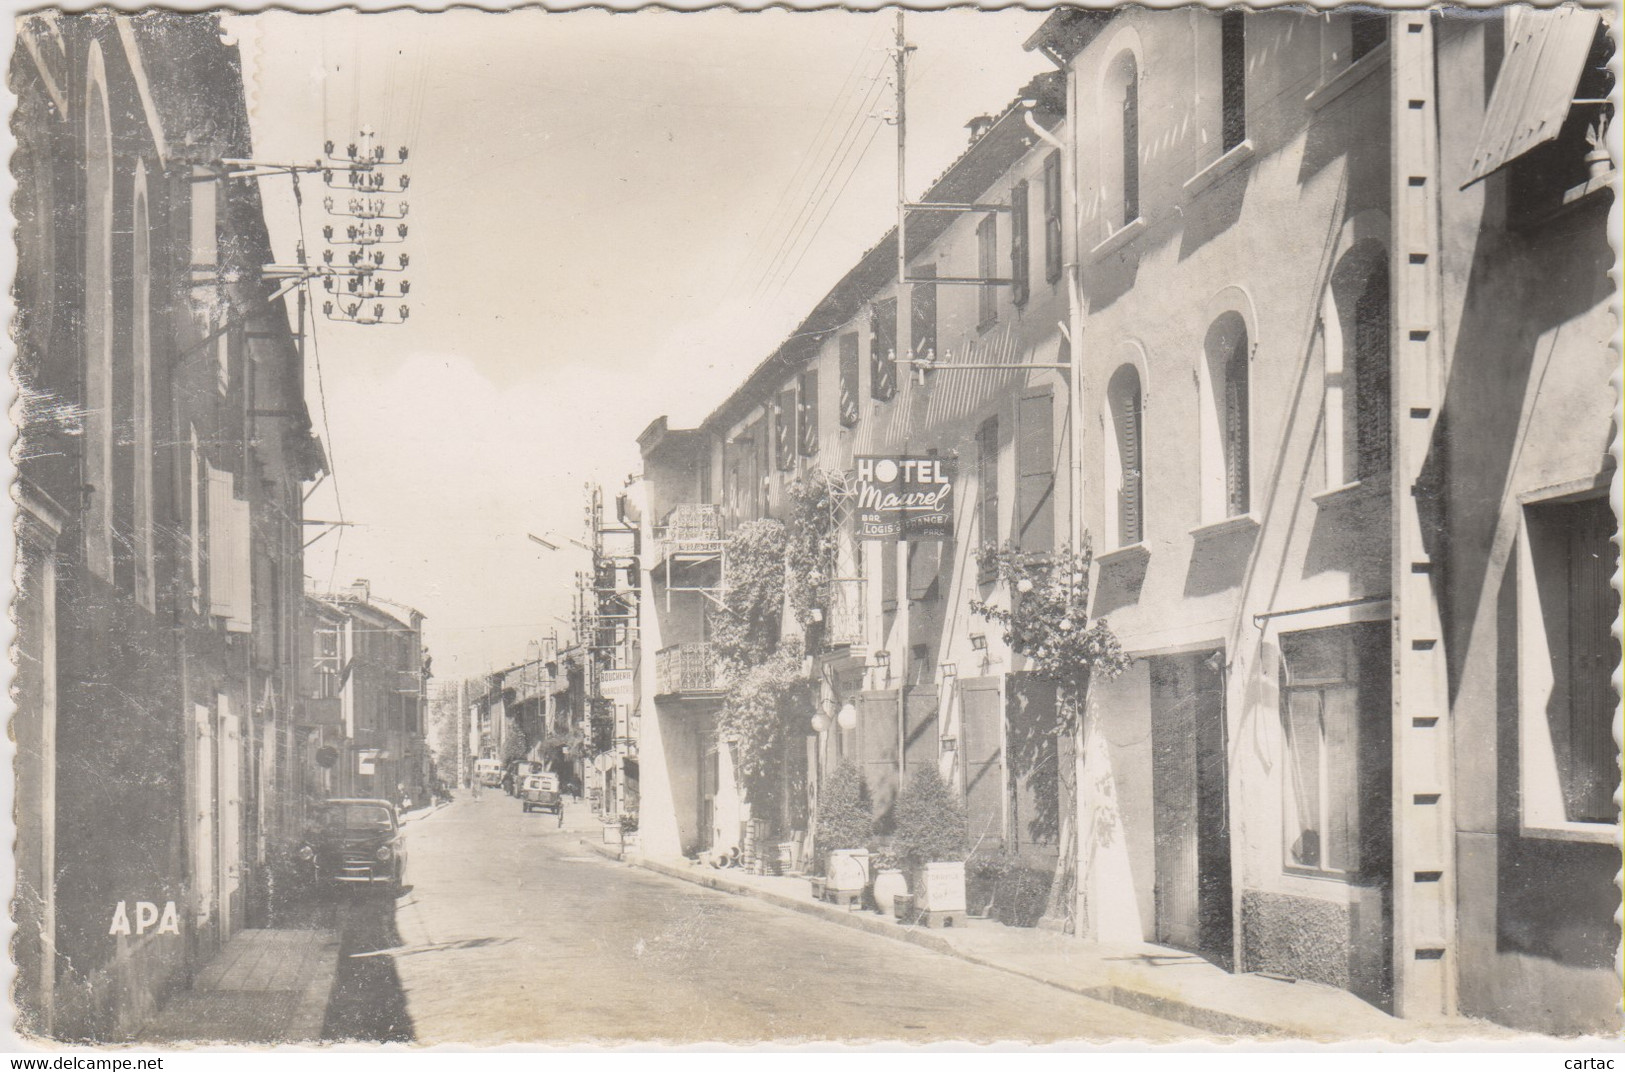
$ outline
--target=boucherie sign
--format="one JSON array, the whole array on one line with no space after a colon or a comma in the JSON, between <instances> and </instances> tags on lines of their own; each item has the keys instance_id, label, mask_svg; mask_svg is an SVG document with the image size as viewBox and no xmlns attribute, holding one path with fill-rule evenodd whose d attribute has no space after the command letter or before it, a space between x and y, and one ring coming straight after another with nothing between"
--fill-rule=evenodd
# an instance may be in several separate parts
<instances>
[{"instance_id":1,"label":"boucherie sign","mask_svg":"<svg viewBox=\"0 0 1625 1072\"><path fill-rule=\"evenodd\" d=\"M943 540L952 538L955 462L935 457L890 457L858 456L856 460L856 534L859 539L888 540Z\"/></svg>"}]
</instances>

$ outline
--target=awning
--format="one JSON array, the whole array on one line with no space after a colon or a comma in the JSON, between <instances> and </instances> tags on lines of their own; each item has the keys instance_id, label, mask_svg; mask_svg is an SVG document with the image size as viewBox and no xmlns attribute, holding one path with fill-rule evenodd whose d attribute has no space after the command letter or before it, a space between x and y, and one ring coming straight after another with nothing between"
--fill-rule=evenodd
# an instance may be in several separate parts
<instances>
[{"instance_id":1,"label":"awning","mask_svg":"<svg viewBox=\"0 0 1625 1072\"><path fill-rule=\"evenodd\" d=\"M1470 175L1463 188L1483 179L1538 146L1557 137L1569 113L1600 19L1600 12L1567 5L1556 9L1517 8L1515 20L1509 17L1512 44L1497 78L1473 157Z\"/></svg>"}]
</instances>

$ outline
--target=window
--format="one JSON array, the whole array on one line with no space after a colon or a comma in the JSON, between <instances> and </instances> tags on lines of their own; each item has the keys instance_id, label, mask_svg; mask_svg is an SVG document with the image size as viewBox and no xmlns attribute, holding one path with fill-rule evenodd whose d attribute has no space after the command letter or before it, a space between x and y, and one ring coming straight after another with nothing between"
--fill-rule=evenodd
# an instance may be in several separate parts
<instances>
[{"instance_id":1,"label":"window","mask_svg":"<svg viewBox=\"0 0 1625 1072\"><path fill-rule=\"evenodd\" d=\"M1221 16L1221 79L1222 149L1225 153L1239 146L1246 137L1246 108L1245 87L1246 61L1244 12L1237 10L1223 12Z\"/></svg>"},{"instance_id":2,"label":"window","mask_svg":"<svg viewBox=\"0 0 1625 1072\"><path fill-rule=\"evenodd\" d=\"M1021 549L1030 552L1052 552L1055 546L1054 519L1054 492L1055 488L1052 396L1047 393L1021 398L1018 416L1017 467L1018 471L1017 508L1014 537Z\"/></svg>"},{"instance_id":3,"label":"window","mask_svg":"<svg viewBox=\"0 0 1625 1072\"><path fill-rule=\"evenodd\" d=\"M1375 480L1388 473L1390 448L1390 395L1389 342L1390 318L1389 275L1386 248L1373 240L1357 243L1340 261L1332 277L1330 306L1322 311L1327 400L1325 414L1327 486L1332 489L1355 481Z\"/></svg>"},{"instance_id":4,"label":"window","mask_svg":"<svg viewBox=\"0 0 1625 1072\"><path fill-rule=\"evenodd\" d=\"M805 456L815 455L819 448L818 374L815 367L804 372L800 379L799 404L799 452ZM854 335L853 340L854 348L856 341Z\"/></svg>"},{"instance_id":5,"label":"window","mask_svg":"<svg viewBox=\"0 0 1625 1072\"><path fill-rule=\"evenodd\" d=\"M1356 62L1387 41L1388 31L1388 15L1381 13L1357 12L1350 15L1350 62Z\"/></svg>"},{"instance_id":6,"label":"window","mask_svg":"<svg viewBox=\"0 0 1625 1072\"><path fill-rule=\"evenodd\" d=\"M937 283L915 283L910 297L912 353L917 356L935 355L937 350L938 317L937 312ZM935 277L937 273L935 265L924 265L913 268L913 275L917 278Z\"/></svg>"},{"instance_id":7,"label":"window","mask_svg":"<svg viewBox=\"0 0 1625 1072\"><path fill-rule=\"evenodd\" d=\"M859 376L859 338L855 332L839 337L839 423L848 428L858 423L860 411L859 396L860 391Z\"/></svg>"},{"instance_id":8,"label":"window","mask_svg":"<svg viewBox=\"0 0 1625 1072\"><path fill-rule=\"evenodd\" d=\"M1512 163L1507 213L1509 226L1516 227L1537 223L1567 203L1604 186L1617 166L1610 153L1608 133L1614 111L1613 103L1593 103L1610 99L1615 81L1608 65L1615 49L1607 27L1599 19L1572 98L1573 103L1552 121L1561 123L1554 138L1528 150ZM1557 12L1518 11L1520 30L1524 19L1553 17ZM1588 16L1596 20L1596 13L1568 12L1569 19ZM1557 50L1555 39L1547 47L1547 53Z\"/></svg>"},{"instance_id":9,"label":"window","mask_svg":"<svg viewBox=\"0 0 1625 1072\"><path fill-rule=\"evenodd\" d=\"M997 216L991 212L981 220L977 228L978 276L983 282L978 288L978 329L984 329L997 320L997 293L993 285L985 281L996 278Z\"/></svg>"},{"instance_id":10,"label":"window","mask_svg":"<svg viewBox=\"0 0 1625 1072\"><path fill-rule=\"evenodd\" d=\"M1115 535L1115 547L1126 547L1143 541L1142 412L1142 395L1138 371L1133 365L1124 365L1112 376L1107 393L1112 433L1106 442L1107 488L1116 490L1108 499L1108 530Z\"/></svg>"},{"instance_id":11,"label":"window","mask_svg":"<svg viewBox=\"0 0 1625 1072\"><path fill-rule=\"evenodd\" d=\"M1016 184L1011 191L1011 213L1012 217L1011 256L1012 302L1018 306L1025 305L1029 295L1030 230L1028 184L1023 181Z\"/></svg>"},{"instance_id":12,"label":"window","mask_svg":"<svg viewBox=\"0 0 1625 1072\"><path fill-rule=\"evenodd\" d=\"M1110 65L1103 91L1104 125L1102 163L1106 204L1115 206L1116 212L1106 213L1112 230L1120 229L1139 218L1139 79L1136 59L1131 51L1122 51Z\"/></svg>"},{"instance_id":13,"label":"window","mask_svg":"<svg viewBox=\"0 0 1625 1072\"><path fill-rule=\"evenodd\" d=\"M1047 281L1053 283L1060 279L1063 263L1062 238L1062 178L1060 152L1053 152L1045 159L1044 170L1045 275Z\"/></svg>"},{"instance_id":14,"label":"window","mask_svg":"<svg viewBox=\"0 0 1625 1072\"><path fill-rule=\"evenodd\" d=\"M1390 865L1391 720L1387 629L1385 623L1375 622L1285 634L1281 637L1281 709L1286 755L1283 808L1283 837L1287 867L1356 879L1384 877Z\"/></svg>"},{"instance_id":15,"label":"window","mask_svg":"<svg viewBox=\"0 0 1625 1072\"><path fill-rule=\"evenodd\" d=\"M776 466L781 470L788 470L794 462L796 445L795 432L795 418L797 410L796 389L788 388L780 392L774 408L775 415L774 426Z\"/></svg>"},{"instance_id":16,"label":"window","mask_svg":"<svg viewBox=\"0 0 1625 1072\"><path fill-rule=\"evenodd\" d=\"M113 369L112 245L114 164L107 104L99 76L100 52L93 55L86 116L84 318L85 375L84 404L86 416L83 439L86 504L85 523L87 564L90 570L109 581L114 579L112 517L114 500Z\"/></svg>"},{"instance_id":17,"label":"window","mask_svg":"<svg viewBox=\"0 0 1625 1072\"><path fill-rule=\"evenodd\" d=\"M874 304L870 318L870 341L871 397L880 401L887 401L895 395L897 385L895 360L896 356L897 299L888 299ZM921 288L915 287L916 296Z\"/></svg>"},{"instance_id":18,"label":"window","mask_svg":"<svg viewBox=\"0 0 1625 1072\"><path fill-rule=\"evenodd\" d=\"M981 544L996 544L999 539L998 508L998 446L999 424L997 417L990 417L980 425L977 435L977 466L978 488L977 516L979 523L979 539Z\"/></svg>"},{"instance_id":19,"label":"window","mask_svg":"<svg viewBox=\"0 0 1625 1072\"><path fill-rule=\"evenodd\" d=\"M1615 520L1605 497L1534 503L1523 508L1528 550L1521 556L1519 596L1522 735L1521 778L1525 825L1558 829L1567 824L1613 824L1618 820L1613 795L1621 777L1611 728L1616 702L1610 679L1621 652L1609 629L1620 608L1609 579L1618 565L1618 550L1611 541Z\"/></svg>"},{"instance_id":20,"label":"window","mask_svg":"<svg viewBox=\"0 0 1625 1072\"><path fill-rule=\"evenodd\" d=\"M1208 522L1245 515L1250 511L1250 428L1249 369L1250 349L1246 324L1238 313L1231 310L1214 321L1207 334L1203 367L1206 379L1202 414L1202 453L1203 519Z\"/></svg>"},{"instance_id":21,"label":"window","mask_svg":"<svg viewBox=\"0 0 1625 1072\"><path fill-rule=\"evenodd\" d=\"M252 623L251 522L250 503L235 497L235 478L232 472L214 469L205 463L208 486L208 567L210 614L224 619L228 632L250 632Z\"/></svg>"},{"instance_id":22,"label":"window","mask_svg":"<svg viewBox=\"0 0 1625 1072\"><path fill-rule=\"evenodd\" d=\"M134 577L137 599L149 610L156 610L156 594L153 548L153 435L151 345L151 261L149 221L144 172L138 175L136 196L133 213L132 314L131 320L133 372L132 411L134 431L133 460L134 515L132 548L135 568Z\"/></svg>"}]
</instances>

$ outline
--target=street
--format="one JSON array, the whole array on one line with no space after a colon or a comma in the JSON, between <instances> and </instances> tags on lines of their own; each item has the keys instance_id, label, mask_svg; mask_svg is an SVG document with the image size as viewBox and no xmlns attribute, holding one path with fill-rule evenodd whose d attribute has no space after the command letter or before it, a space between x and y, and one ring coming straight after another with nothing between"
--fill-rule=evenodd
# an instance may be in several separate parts
<instances>
[{"instance_id":1,"label":"street","mask_svg":"<svg viewBox=\"0 0 1625 1072\"><path fill-rule=\"evenodd\" d=\"M409 887L396 902L381 893L342 891L323 905L343 935L338 974L324 1032L326 1039L465 1044L664 1041L672 1043L819 1040L1017 1040L1035 1042L1107 1037L1165 1041L1194 1037L1193 1030L899 942L858 932L611 862L581 847L582 832L598 828L581 804L561 828L551 815L523 815L517 800L489 790L479 802L464 798L407 825Z\"/></svg>"}]
</instances>

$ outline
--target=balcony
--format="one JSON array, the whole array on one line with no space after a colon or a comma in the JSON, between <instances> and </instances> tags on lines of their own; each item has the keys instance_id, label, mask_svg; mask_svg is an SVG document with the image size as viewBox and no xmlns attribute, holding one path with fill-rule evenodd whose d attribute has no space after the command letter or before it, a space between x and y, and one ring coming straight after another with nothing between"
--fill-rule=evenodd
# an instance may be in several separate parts
<instances>
[{"instance_id":1,"label":"balcony","mask_svg":"<svg viewBox=\"0 0 1625 1072\"><path fill-rule=\"evenodd\" d=\"M677 555L721 554L723 544L723 525L720 505L706 503L691 503L676 505L654 529L660 559L664 560Z\"/></svg>"},{"instance_id":2,"label":"balcony","mask_svg":"<svg viewBox=\"0 0 1625 1072\"><path fill-rule=\"evenodd\" d=\"M720 691L715 654L711 643L679 643L656 652L656 695L714 694Z\"/></svg>"},{"instance_id":3,"label":"balcony","mask_svg":"<svg viewBox=\"0 0 1625 1072\"><path fill-rule=\"evenodd\" d=\"M833 647L849 646L853 647L862 646L866 639L866 619L864 603L864 581L860 579L837 579L830 582L826 640Z\"/></svg>"}]
</instances>

